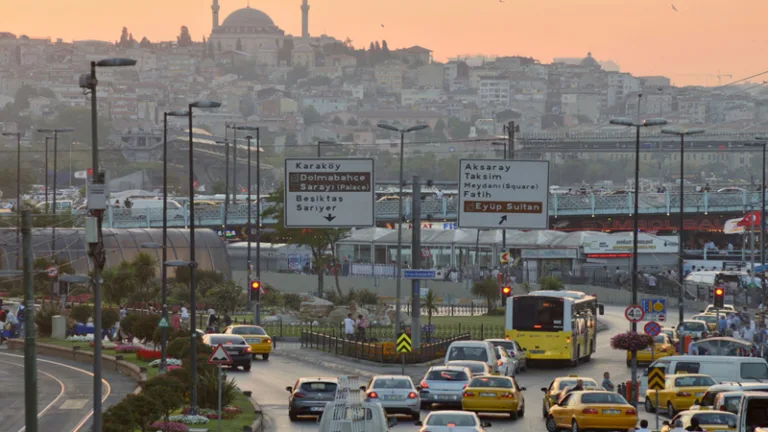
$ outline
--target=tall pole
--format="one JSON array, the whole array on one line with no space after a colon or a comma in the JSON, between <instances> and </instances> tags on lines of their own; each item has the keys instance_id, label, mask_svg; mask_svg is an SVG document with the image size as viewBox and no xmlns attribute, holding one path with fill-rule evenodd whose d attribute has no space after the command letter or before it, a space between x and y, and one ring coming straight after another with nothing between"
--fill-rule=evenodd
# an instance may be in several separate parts
<instances>
[{"instance_id":1,"label":"tall pole","mask_svg":"<svg viewBox=\"0 0 768 432\"><path fill-rule=\"evenodd\" d=\"M24 377L25 389L24 394L25 424L27 432L37 432L37 378L35 328L34 313L35 309L34 300L33 273L33 259L31 225L31 214L29 210L23 210L21 214L23 246L23 279L25 295L25 332L24 355Z\"/></svg>"},{"instance_id":2,"label":"tall pole","mask_svg":"<svg viewBox=\"0 0 768 432\"><path fill-rule=\"evenodd\" d=\"M251 198L251 141L252 137L249 135L246 137L247 141L247 193L247 221L246 225L247 233L247 273L249 277L249 288L251 280L253 280L252 273L253 270L251 257L252 243L251 239L252 235L251 212L252 207ZM253 322L255 326L257 324L256 301L255 297L256 295L250 287L251 299L253 303Z\"/></svg>"},{"instance_id":3,"label":"tall pole","mask_svg":"<svg viewBox=\"0 0 768 432\"><path fill-rule=\"evenodd\" d=\"M168 182L167 183L168 176L167 167L168 169L167 140L168 118L168 112L164 112L163 156L163 203L162 248L161 283L161 290L162 318L167 324L167 265L165 264L167 261L167 226ZM167 362L167 327L161 327L161 360L159 368L159 373L165 373Z\"/></svg>"},{"instance_id":4,"label":"tall pole","mask_svg":"<svg viewBox=\"0 0 768 432\"><path fill-rule=\"evenodd\" d=\"M49 151L48 144L50 137L46 136L45 139L45 154L44 158L45 162L45 182L44 186L45 198L45 211L46 215L49 211L49 207L48 188L49 177L48 156Z\"/></svg>"},{"instance_id":5,"label":"tall pole","mask_svg":"<svg viewBox=\"0 0 768 432\"><path fill-rule=\"evenodd\" d=\"M405 131L400 131L401 136L399 170L399 186L398 209L398 225L397 246L396 279L396 307L395 338L399 337L401 330L401 290L402 256L402 236L403 214L403 197L404 153L404 141Z\"/></svg>"},{"instance_id":6,"label":"tall pole","mask_svg":"<svg viewBox=\"0 0 768 432\"><path fill-rule=\"evenodd\" d=\"M321 158L321 141L318 141L317 146L317 158Z\"/></svg>"},{"instance_id":7,"label":"tall pole","mask_svg":"<svg viewBox=\"0 0 768 432\"><path fill-rule=\"evenodd\" d=\"M762 142L762 174L761 197L760 229L760 265L761 267L765 265L765 239L764 234L766 223L765 219L766 197L766 146L768 142ZM765 277L761 277L761 289L762 293L761 304L763 304L766 292L766 286Z\"/></svg>"},{"instance_id":8,"label":"tall pole","mask_svg":"<svg viewBox=\"0 0 768 432\"><path fill-rule=\"evenodd\" d=\"M257 239L256 246L256 277L260 280L260 244L261 224L260 213L261 213L260 202L260 128L256 128L256 135L257 150L256 161L256 182L257 186L256 191L256 235ZM256 293L256 312L255 321L256 325L260 325L260 303L261 287ZM249 173L250 171L250 162L249 164Z\"/></svg>"},{"instance_id":9,"label":"tall pole","mask_svg":"<svg viewBox=\"0 0 768 432\"><path fill-rule=\"evenodd\" d=\"M635 172L634 187L633 234L632 274L633 272L632 283L632 305L637 304L638 300L638 279L639 275L638 266L638 240L639 218L638 209L639 211L639 196L640 190L639 183L640 149L640 127L639 122L636 126ZM636 407L638 398L636 386L633 384L637 382L637 352L633 350L631 354L631 383L633 383L631 390L631 399L630 403ZM631 328L632 332L637 332L637 324L632 321ZM638 113L639 111L639 100L638 102Z\"/></svg>"},{"instance_id":10,"label":"tall pole","mask_svg":"<svg viewBox=\"0 0 768 432\"><path fill-rule=\"evenodd\" d=\"M196 324L196 274L195 231L194 206L194 172L193 149L193 104L189 104L188 108L189 132L189 160L188 158L189 172L188 186L189 188L190 240L190 298L191 320L191 344L190 349L192 381L192 386L190 398L190 415L197 415L197 358L196 347L197 343Z\"/></svg>"},{"instance_id":11,"label":"tall pole","mask_svg":"<svg viewBox=\"0 0 768 432\"><path fill-rule=\"evenodd\" d=\"M229 170L229 143L226 139L226 126L225 128L225 138L224 142L225 148L225 198L224 207L223 226L222 228L223 232L222 236L226 243L227 237L228 216L229 196L229 179L230 175Z\"/></svg>"},{"instance_id":12,"label":"tall pole","mask_svg":"<svg viewBox=\"0 0 768 432\"><path fill-rule=\"evenodd\" d=\"M21 135L18 131L16 134L17 140L17 174L16 197L17 195L16 204L16 209L15 211L17 215L21 215L21 177L20 173L21 169L21 143L20 139ZM19 262L19 258L21 255L21 222L20 217L17 221L16 240L16 267L18 270Z\"/></svg>"},{"instance_id":13,"label":"tall pole","mask_svg":"<svg viewBox=\"0 0 768 432\"><path fill-rule=\"evenodd\" d=\"M509 155L509 159L515 159L514 151L515 151L514 147L515 131L515 121L509 121L507 128L508 135ZM505 148L505 150L505 160L507 157Z\"/></svg>"},{"instance_id":14,"label":"tall pole","mask_svg":"<svg viewBox=\"0 0 768 432\"><path fill-rule=\"evenodd\" d=\"M92 215L97 216L98 241L93 247L92 255L94 267L93 275L94 297L94 342L93 399L93 431L101 431L102 425L102 370L101 361L102 341L101 280L101 270L104 263L103 237L102 233L103 211L93 211ZM92 168L94 184L102 184L104 179L99 170L98 147L98 117L96 63L91 61L91 82L92 86L91 99ZM56 163L56 133L54 133L54 172ZM54 212L56 211L55 198L55 185L54 188Z\"/></svg>"},{"instance_id":15,"label":"tall pole","mask_svg":"<svg viewBox=\"0 0 768 432\"><path fill-rule=\"evenodd\" d=\"M511 147L512 143L513 136L513 132L509 132L509 140L504 143L504 150L503 157L505 161L508 156L508 146ZM506 240L506 229L502 228L502 252L507 253ZM513 128L514 126L514 122L510 122Z\"/></svg>"},{"instance_id":16,"label":"tall pole","mask_svg":"<svg viewBox=\"0 0 768 432\"><path fill-rule=\"evenodd\" d=\"M53 219L51 227L51 249L52 253L51 257L51 261L54 265L57 261L56 244L56 229L57 221L56 217L57 209L57 199L56 195L57 187L57 132L54 130L53 165L53 188L52 211ZM51 299L53 297L56 284L55 280L51 280Z\"/></svg>"},{"instance_id":17,"label":"tall pole","mask_svg":"<svg viewBox=\"0 0 768 432\"><path fill-rule=\"evenodd\" d=\"M413 211L412 224L412 246L411 250L412 264L412 269L421 269L421 205L421 188L419 176L413 176L412 192L412 207ZM412 318L411 330L412 348L417 351L420 347L421 331L420 322L420 310L421 306L420 301L420 279L412 279L411 300L411 320Z\"/></svg>"},{"instance_id":18,"label":"tall pole","mask_svg":"<svg viewBox=\"0 0 768 432\"><path fill-rule=\"evenodd\" d=\"M679 323L684 322L684 276L683 272L684 256L684 202L684 154L685 156L684 142L685 134L680 134L680 153L681 157L680 164L680 187L679 220L679 237L678 260L678 268L679 296L678 300L679 318Z\"/></svg>"},{"instance_id":19,"label":"tall pole","mask_svg":"<svg viewBox=\"0 0 768 432\"><path fill-rule=\"evenodd\" d=\"M234 189L233 204L236 204L238 192L239 192L236 180L237 162L237 130L235 124L232 124L233 136L233 154L232 158L233 162L232 169L233 187Z\"/></svg>"}]
</instances>

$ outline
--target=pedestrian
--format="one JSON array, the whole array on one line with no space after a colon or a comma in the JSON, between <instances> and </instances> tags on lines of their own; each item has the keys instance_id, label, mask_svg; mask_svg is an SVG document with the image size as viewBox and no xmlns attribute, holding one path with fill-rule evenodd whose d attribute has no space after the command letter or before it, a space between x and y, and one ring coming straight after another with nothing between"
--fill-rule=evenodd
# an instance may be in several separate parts
<instances>
[{"instance_id":1,"label":"pedestrian","mask_svg":"<svg viewBox=\"0 0 768 432\"><path fill-rule=\"evenodd\" d=\"M358 341L366 341L366 333L367 323L362 314L358 314L358 318L356 322L357 338Z\"/></svg>"},{"instance_id":2,"label":"pedestrian","mask_svg":"<svg viewBox=\"0 0 768 432\"><path fill-rule=\"evenodd\" d=\"M699 422L698 418L694 417L692 417L690 421L690 425L684 429L686 430L684 431L700 432L704 432L704 429L701 428Z\"/></svg>"},{"instance_id":3,"label":"pedestrian","mask_svg":"<svg viewBox=\"0 0 768 432\"><path fill-rule=\"evenodd\" d=\"M353 319L352 318L352 313L348 313L347 317L344 319L343 324L344 324L345 336L347 340L353 340L354 336L354 331L355 323Z\"/></svg>"},{"instance_id":4,"label":"pedestrian","mask_svg":"<svg viewBox=\"0 0 768 432\"><path fill-rule=\"evenodd\" d=\"M209 308L208 313L207 327L206 332L209 333L218 333L217 327L218 325L218 319L213 308Z\"/></svg>"},{"instance_id":5,"label":"pedestrian","mask_svg":"<svg viewBox=\"0 0 768 432\"><path fill-rule=\"evenodd\" d=\"M635 430L637 431L635 432L651 432L648 428L648 421L646 420L641 420L640 423L640 428Z\"/></svg>"},{"instance_id":6,"label":"pedestrian","mask_svg":"<svg viewBox=\"0 0 768 432\"><path fill-rule=\"evenodd\" d=\"M678 419L679 420L675 420L673 427L675 428L670 429L669 432L684 432L687 430L683 428L683 425L682 420Z\"/></svg>"},{"instance_id":7,"label":"pedestrian","mask_svg":"<svg viewBox=\"0 0 768 432\"><path fill-rule=\"evenodd\" d=\"M23 304L19 304L17 311L16 316L18 323L18 329L19 329L18 333L20 338L24 338L26 312L25 308Z\"/></svg>"},{"instance_id":8,"label":"pedestrian","mask_svg":"<svg viewBox=\"0 0 768 432\"><path fill-rule=\"evenodd\" d=\"M178 313L171 311L172 316L171 317L171 325L174 329L179 330L181 329L181 321L180 316Z\"/></svg>"},{"instance_id":9,"label":"pedestrian","mask_svg":"<svg viewBox=\"0 0 768 432\"><path fill-rule=\"evenodd\" d=\"M189 317L190 319L189 313L186 307L185 306L181 306L181 313L180 318L182 326L185 329L189 328Z\"/></svg>"},{"instance_id":10,"label":"pedestrian","mask_svg":"<svg viewBox=\"0 0 768 432\"><path fill-rule=\"evenodd\" d=\"M228 311L225 310L224 314L223 321L225 328L231 326L232 324L232 320L229 314L228 315Z\"/></svg>"},{"instance_id":11,"label":"pedestrian","mask_svg":"<svg viewBox=\"0 0 768 432\"><path fill-rule=\"evenodd\" d=\"M18 321L14 313L8 309L5 309L6 315L6 327L9 332L9 339L16 338L16 334L18 323Z\"/></svg>"},{"instance_id":12,"label":"pedestrian","mask_svg":"<svg viewBox=\"0 0 768 432\"><path fill-rule=\"evenodd\" d=\"M609 372L605 372L603 376L604 378L602 382L602 387L606 390L612 392L616 389L614 385L610 379L610 375Z\"/></svg>"}]
</instances>

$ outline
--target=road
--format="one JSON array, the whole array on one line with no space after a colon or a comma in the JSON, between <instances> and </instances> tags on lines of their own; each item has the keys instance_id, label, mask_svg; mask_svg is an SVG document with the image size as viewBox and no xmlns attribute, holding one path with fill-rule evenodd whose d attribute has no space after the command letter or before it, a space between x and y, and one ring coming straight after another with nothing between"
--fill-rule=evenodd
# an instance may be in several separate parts
<instances>
[{"instance_id":1,"label":"road","mask_svg":"<svg viewBox=\"0 0 768 432\"><path fill-rule=\"evenodd\" d=\"M597 351L590 362L571 368L530 369L518 375L518 383L527 389L524 393L526 401L526 416L514 421L505 416L481 415L483 419L492 423L492 431L539 432L545 430L542 415L542 393L540 389L549 385L553 378L571 373L591 377L600 382L604 372L609 372L615 385L629 379L631 370L626 366L626 355L624 351L613 350L610 346L610 339L614 334L629 330L629 323L624 317L624 307L606 306L605 315L599 318L610 328L598 335ZM255 360L250 373L234 372L230 374L242 389L252 391L254 397L262 406L265 416L265 430L272 431L292 430L297 431L318 431L314 418L294 423L290 422L287 415L288 394L284 387L293 385L297 378L304 376L334 376L347 374L335 368L300 361L279 354L282 348L278 348L268 361ZM418 427L405 417L399 417L400 422L394 429L400 431L417 431ZM356 367L375 373L384 373L391 372L391 368L370 367L358 364ZM648 420L652 428L655 423L655 417L647 413L640 407L640 419ZM406 373L415 377L422 377L427 368L411 368ZM422 419L428 414L425 410L422 414ZM660 422L667 418L662 415ZM642 331L642 322L638 329Z\"/></svg>"},{"instance_id":2,"label":"road","mask_svg":"<svg viewBox=\"0 0 768 432\"><path fill-rule=\"evenodd\" d=\"M92 413L93 376L90 367L81 363L38 356L37 360L38 376L37 382L38 402L38 430L49 431L75 432L89 430ZM0 429L9 432L21 432L25 431L24 374L24 362L23 355L7 352L0 352L0 385L3 401L0 405ZM135 381L111 371L104 371L102 391L104 409L119 401L135 388Z\"/></svg>"}]
</instances>

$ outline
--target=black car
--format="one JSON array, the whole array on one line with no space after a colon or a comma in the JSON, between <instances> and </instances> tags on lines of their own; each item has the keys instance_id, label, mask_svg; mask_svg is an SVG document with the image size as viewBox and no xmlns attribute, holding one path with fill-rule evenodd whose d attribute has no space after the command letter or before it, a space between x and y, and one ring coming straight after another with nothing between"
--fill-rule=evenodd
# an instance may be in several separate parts
<instances>
[{"instance_id":1,"label":"black car","mask_svg":"<svg viewBox=\"0 0 768 432\"><path fill-rule=\"evenodd\" d=\"M291 421L295 421L299 415L304 415L321 416L327 403L335 401L334 400L338 384L337 378L316 378L299 378L294 385L285 388L290 393L289 400L289 417Z\"/></svg>"},{"instance_id":2,"label":"black car","mask_svg":"<svg viewBox=\"0 0 768 432\"><path fill-rule=\"evenodd\" d=\"M235 368L241 366L246 371L251 371L252 355L251 349L242 336L227 334L207 334L203 336L203 343L214 349L220 344L222 345L232 359L231 367Z\"/></svg>"}]
</instances>

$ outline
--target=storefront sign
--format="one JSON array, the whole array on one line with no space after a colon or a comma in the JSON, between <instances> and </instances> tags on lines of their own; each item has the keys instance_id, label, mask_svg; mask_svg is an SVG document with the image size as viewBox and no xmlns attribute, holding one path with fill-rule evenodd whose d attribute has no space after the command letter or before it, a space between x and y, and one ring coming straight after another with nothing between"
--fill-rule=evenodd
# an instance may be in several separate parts
<instances>
[{"instance_id":1,"label":"storefront sign","mask_svg":"<svg viewBox=\"0 0 768 432\"><path fill-rule=\"evenodd\" d=\"M578 258L578 249L522 249L521 254L522 258L527 259L574 259Z\"/></svg>"},{"instance_id":2,"label":"storefront sign","mask_svg":"<svg viewBox=\"0 0 768 432\"><path fill-rule=\"evenodd\" d=\"M595 217L573 216L562 216L557 218L551 217L549 223L550 229L568 231L633 231L633 217L628 215L596 215ZM684 231L702 231L721 232L728 218L732 218L740 215L735 212L728 215L687 215L684 219ZM668 215L641 214L638 227L643 232L656 231L677 231L679 226L678 216L674 214Z\"/></svg>"},{"instance_id":3,"label":"storefront sign","mask_svg":"<svg viewBox=\"0 0 768 432\"><path fill-rule=\"evenodd\" d=\"M633 242L631 237L627 236L623 236L620 238L607 238L603 237L598 240L584 242L583 247L584 252L589 256L593 254L608 254L627 253L631 254L633 250ZM641 232L638 237L638 253L678 253L678 238L675 236L651 236Z\"/></svg>"}]
</instances>

